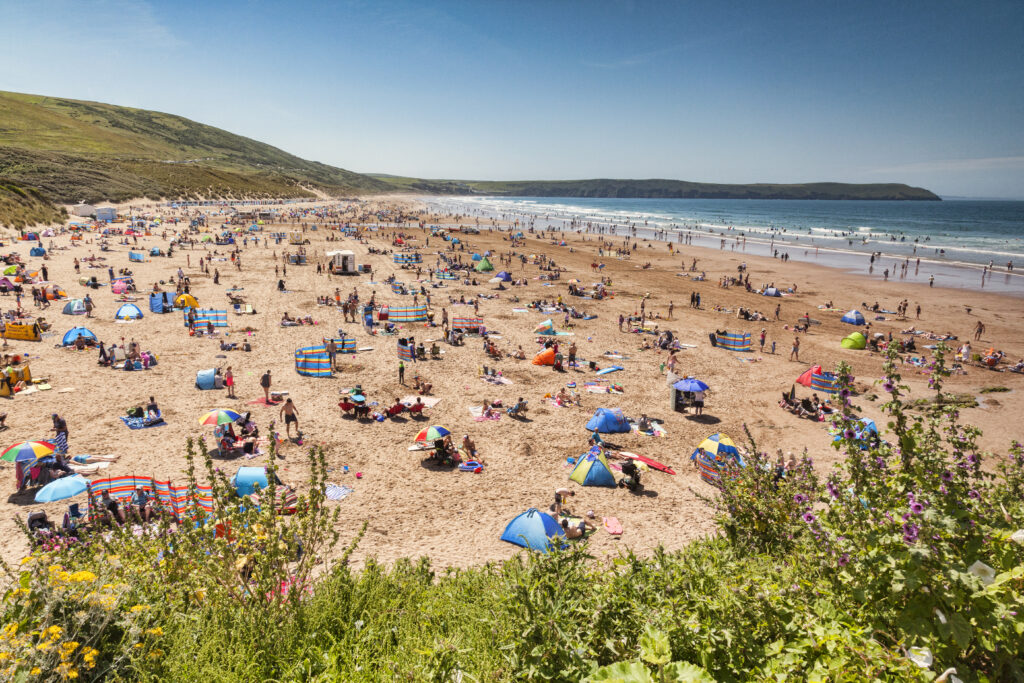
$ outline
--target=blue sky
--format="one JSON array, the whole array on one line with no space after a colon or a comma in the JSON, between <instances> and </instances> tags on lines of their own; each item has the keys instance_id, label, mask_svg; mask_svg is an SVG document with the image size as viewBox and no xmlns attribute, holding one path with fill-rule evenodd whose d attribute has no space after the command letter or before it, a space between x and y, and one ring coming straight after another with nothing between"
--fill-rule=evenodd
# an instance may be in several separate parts
<instances>
[{"instance_id":1,"label":"blue sky","mask_svg":"<svg viewBox=\"0 0 1024 683\"><path fill-rule=\"evenodd\" d=\"M95 100L172 112L279 146L298 155L351 169L438 178L509 179L617 177L661 177L718 182L908 182L946 195L1024 197L1024 2L763 2L480 0L476 2L395 2L380 0L321 3L106 0L0 0L0 89Z\"/></svg>"}]
</instances>

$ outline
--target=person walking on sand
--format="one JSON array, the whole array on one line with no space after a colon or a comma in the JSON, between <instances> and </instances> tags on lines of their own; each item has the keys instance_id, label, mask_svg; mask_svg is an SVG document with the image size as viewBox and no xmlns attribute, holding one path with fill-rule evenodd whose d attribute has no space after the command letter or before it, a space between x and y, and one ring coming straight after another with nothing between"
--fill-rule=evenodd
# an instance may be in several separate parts
<instances>
[{"instance_id":1,"label":"person walking on sand","mask_svg":"<svg viewBox=\"0 0 1024 683\"><path fill-rule=\"evenodd\" d=\"M762 328L759 339L760 345L760 350L763 354L766 340L766 328Z\"/></svg>"},{"instance_id":2,"label":"person walking on sand","mask_svg":"<svg viewBox=\"0 0 1024 683\"><path fill-rule=\"evenodd\" d=\"M286 400L280 411L280 418L284 420L286 427L286 436L291 438L291 428L294 423L296 432L296 437L301 437L301 431L299 430L297 410L290 396Z\"/></svg>"},{"instance_id":3,"label":"person walking on sand","mask_svg":"<svg viewBox=\"0 0 1024 683\"><path fill-rule=\"evenodd\" d=\"M265 396L265 402L270 405L270 400L269 395L271 384L271 372L269 369L260 377L260 386L263 388Z\"/></svg>"},{"instance_id":4,"label":"person walking on sand","mask_svg":"<svg viewBox=\"0 0 1024 683\"><path fill-rule=\"evenodd\" d=\"M800 343L799 338L795 336L794 339L791 351L790 360L799 361L799 349Z\"/></svg>"},{"instance_id":5,"label":"person walking on sand","mask_svg":"<svg viewBox=\"0 0 1024 683\"><path fill-rule=\"evenodd\" d=\"M404 386L405 384L405 365L403 360L399 360L398 373L399 383Z\"/></svg>"},{"instance_id":6,"label":"person walking on sand","mask_svg":"<svg viewBox=\"0 0 1024 683\"><path fill-rule=\"evenodd\" d=\"M224 378L225 387L227 388L227 398L237 398L234 392L234 380L231 366L228 366L225 371Z\"/></svg>"},{"instance_id":7,"label":"person walking on sand","mask_svg":"<svg viewBox=\"0 0 1024 683\"><path fill-rule=\"evenodd\" d=\"M977 342L981 340L981 336L985 330L985 325L979 320L976 325L975 330L974 338Z\"/></svg>"},{"instance_id":8,"label":"person walking on sand","mask_svg":"<svg viewBox=\"0 0 1024 683\"><path fill-rule=\"evenodd\" d=\"M670 301L670 303L668 309L668 317L671 321L673 319L674 305L674 301Z\"/></svg>"},{"instance_id":9,"label":"person walking on sand","mask_svg":"<svg viewBox=\"0 0 1024 683\"><path fill-rule=\"evenodd\" d=\"M775 308L774 317L775 315L775 320L780 320L780 318L781 304L777 304Z\"/></svg>"}]
</instances>

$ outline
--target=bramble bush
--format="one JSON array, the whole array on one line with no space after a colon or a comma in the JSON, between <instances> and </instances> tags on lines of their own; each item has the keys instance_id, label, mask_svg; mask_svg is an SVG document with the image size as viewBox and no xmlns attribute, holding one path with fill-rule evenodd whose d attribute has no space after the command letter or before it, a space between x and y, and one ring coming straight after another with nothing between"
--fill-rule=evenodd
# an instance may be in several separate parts
<instances>
[{"instance_id":1,"label":"bramble bush","mask_svg":"<svg viewBox=\"0 0 1024 683\"><path fill-rule=\"evenodd\" d=\"M425 559L351 569L347 563L364 530L340 529L350 543L334 563L318 562L339 539L337 520L323 499L326 465L323 452L310 452L311 485L289 518L276 514L278 492L272 483L257 506L236 496L201 445L187 444L189 485L195 487L200 467L213 487L214 513L174 526L162 521L142 534L117 530L38 550L9 574L0 639L0 678L15 680L78 680L345 681L628 681L869 680L1024 681L1024 617L1020 614L1024 577L1024 447L1014 442L1006 455L980 453L977 430L960 424L956 406L942 401L946 350L940 347L930 371L936 400L914 411L892 355L878 384L888 425L880 425L888 442L861 440L848 366L836 368L841 386L833 430L845 460L833 473L818 475L807 457L781 479L751 438L749 465L709 498L723 533L671 554L659 550L644 559L627 552L607 563L589 557L585 543L546 555L523 553L505 562L437 573Z\"/></svg>"}]
</instances>

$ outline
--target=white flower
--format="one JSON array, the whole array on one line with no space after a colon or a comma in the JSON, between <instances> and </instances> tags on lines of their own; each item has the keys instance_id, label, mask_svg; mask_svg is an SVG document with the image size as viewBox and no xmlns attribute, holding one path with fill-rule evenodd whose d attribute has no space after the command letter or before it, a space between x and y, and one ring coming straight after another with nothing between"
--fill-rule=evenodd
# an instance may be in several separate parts
<instances>
[{"instance_id":1,"label":"white flower","mask_svg":"<svg viewBox=\"0 0 1024 683\"><path fill-rule=\"evenodd\" d=\"M1009 538L1010 540L1024 546L1024 529L1020 529L1013 533Z\"/></svg>"},{"instance_id":2,"label":"white flower","mask_svg":"<svg viewBox=\"0 0 1024 683\"><path fill-rule=\"evenodd\" d=\"M933 656L929 648L923 647L911 647L908 652L908 658L917 665L922 668L927 668L933 663Z\"/></svg>"},{"instance_id":3,"label":"white flower","mask_svg":"<svg viewBox=\"0 0 1024 683\"><path fill-rule=\"evenodd\" d=\"M968 569L969 572L979 578L986 586L991 584L994 582L996 574L993 568L979 560L972 564Z\"/></svg>"},{"instance_id":4,"label":"white flower","mask_svg":"<svg viewBox=\"0 0 1024 683\"><path fill-rule=\"evenodd\" d=\"M963 681L956 676L957 668L949 668L941 674L935 679L935 683L963 683Z\"/></svg>"},{"instance_id":5,"label":"white flower","mask_svg":"<svg viewBox=\"0 0 1024 683\"><path fill-rule=\"evenodd\" d=\"M936 608L934 611L935 615L941 624L946 624L947 620L944 614L940 610Z\"/></svg>"}]
</instances>

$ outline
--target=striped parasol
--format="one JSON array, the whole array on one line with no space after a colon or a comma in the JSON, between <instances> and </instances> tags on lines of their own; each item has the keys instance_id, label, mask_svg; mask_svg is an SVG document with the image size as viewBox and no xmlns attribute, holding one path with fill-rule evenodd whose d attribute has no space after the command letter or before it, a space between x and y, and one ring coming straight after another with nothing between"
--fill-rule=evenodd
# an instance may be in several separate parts
<instances>
[{"instance_id":1,"label":"striped parasol","mask_svg":"<svg viewBox=\"0 0 1024 683\"><path fill-rule=\"evenodd\" d=\"M46 441L32 441L28 442L21 442L13 445L4 450L0 456L0 460L11 462L18 462L29 461L48 456L54 453L56 447L53 443Z\"/></svg>"},{"instance_id":2,"label":"striped parasol","mask_svg":"<svg viewBox=\"0 0 1024 683\"><path fill-rule=\"evenodd\" d=\"M235 411L224 409L215 409L206 413L199 418L199 425L212 425L214 426L232 423L240 419L241 415Z\"/></svg>"}]
</instances>

